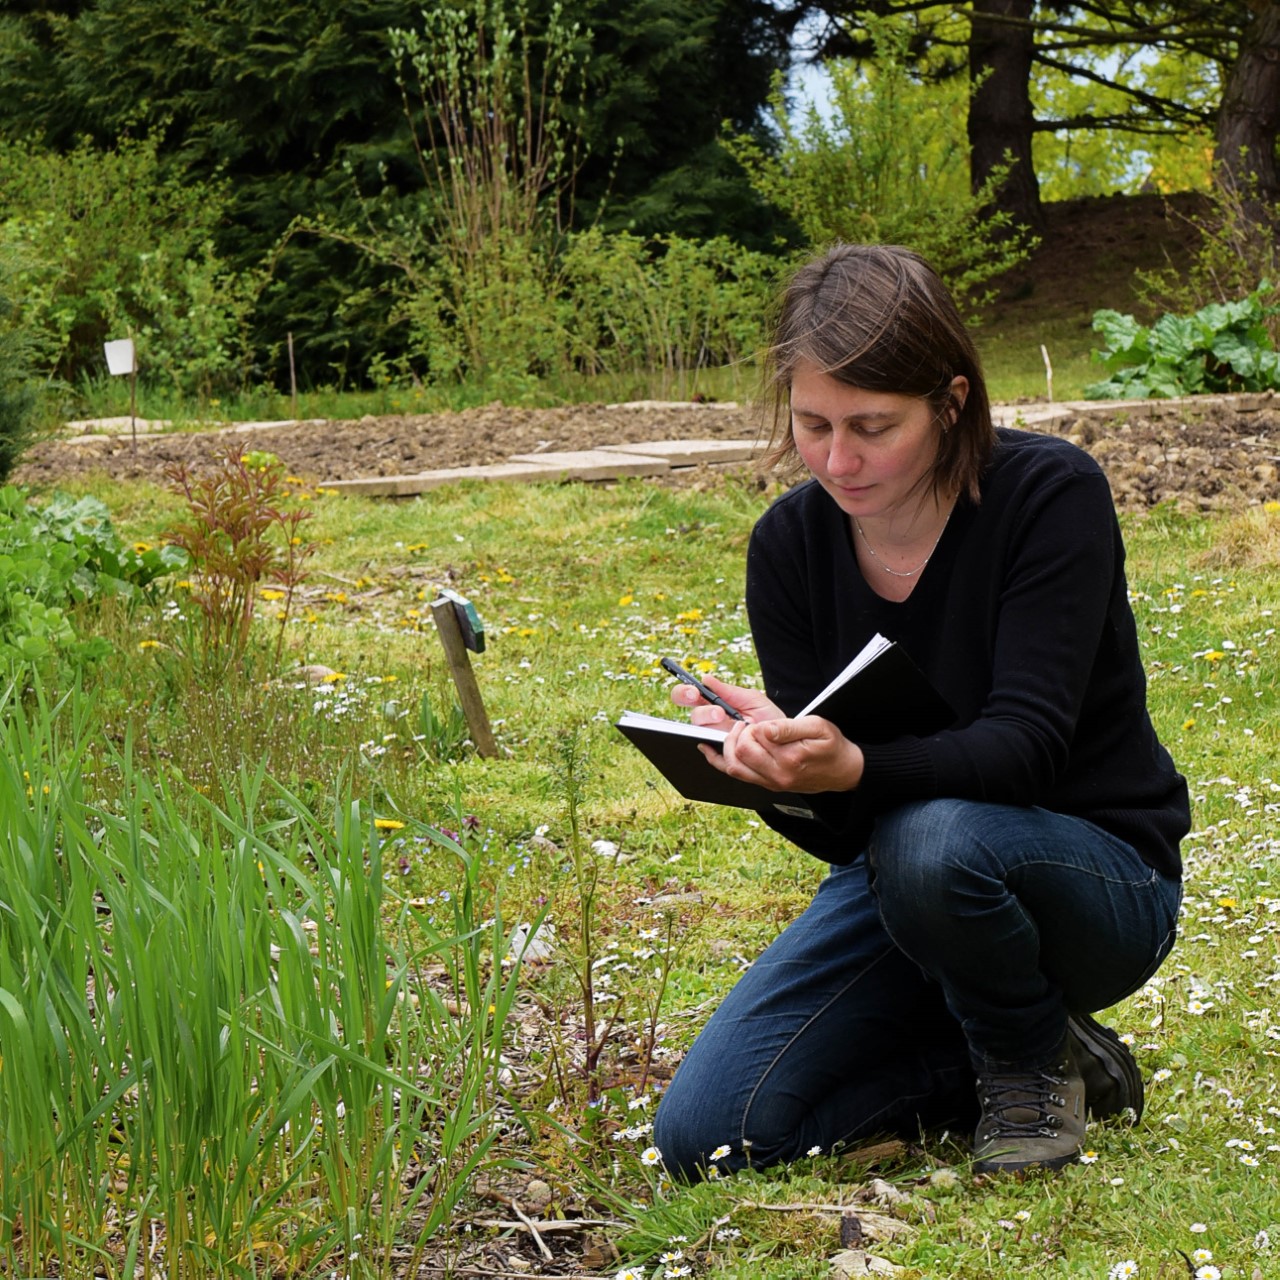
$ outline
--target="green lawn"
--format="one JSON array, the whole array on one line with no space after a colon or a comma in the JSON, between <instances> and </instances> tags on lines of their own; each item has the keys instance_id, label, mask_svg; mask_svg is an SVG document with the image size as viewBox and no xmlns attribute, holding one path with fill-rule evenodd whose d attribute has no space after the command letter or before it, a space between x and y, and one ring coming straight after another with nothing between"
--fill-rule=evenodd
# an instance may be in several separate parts
<instances>
[{"instance_id":1,"label":"green lawn","mask_svg":"<svg viewBox=\"0 0 1280 1280\"><path fill-rule=\"evenodd\" d=\"M1280 1051L1280 894L1274 814L1280 812L1274 614L1280 600L1280 512L1207 519L1162 512L1126 521L1132 589L1157 726L1193 787L1184 937L1150 986L1106 1016L1132 1043L1149 1087L1144 1123L1091 1131L1089 1161L1054 1177L984 1181L968 1173L964 1144L938 1134L884 1156L876 1167L822 1156L780 1175L744 1177L681 1191L643 1162L654 1079L670 1069L720 995L811 895L823 868L741 813L685 804L611 727L620 711L668 709L661 655L711 663L725 678L750 682L756 671L741 599L747 532L770 496L731 478L702 493L646 485L449 488L396 505L320 496L308 532L320 549L286 630L284 671L266 669L278 603L259 600L260 661L251 678L205 688L194 674L179 613L192 613L189 595L171 584L156 607L83 616L80 625L108 633L116 649L91 679L104 743L128 744L128 769L92 748L88 799L120 810L130 778L144 777L224 806L246 803L236 764L259 761L322 826L347 790L384 822L382 928L389 951L412 953L418 926L449 931L444 909L464 888L457 854L421 836L418 824L455 831L475 871L470 910L512 926L546 911L558 939L552 959L519 972L515 1002L498 1031L526 1128L495 1112L486 1159L524 1160L554 1191L552 1210L611 1217L622 1258L596 1270L745 1277L825 1276L838 1244L838 1217L803 1208L861 1197L873 1173L901 1193L888 1210L910 1230L871 1249L917 1276L1062 1275L1180 1275L1187 1256L1230 1277L1272 1274L1266 1233L1280 1237L1275 1195L1280 1107L1275 1064ZM489 640L473 663L504 755L481 760L441 730L450 691L428 604L443 583L474 600ZM113 486L108 498L127 538L157 542L174 510L172 498L143 486ZM279 1238L286 1270L328 1274L353 1246L336 1235L310 1254ZM396 1243L412 1224L390 1218L353 1272L392 1275ZM297 829L299 809L260 797L261 838ZM302 662L333 673L315 686L295 674ZM463 1200L453 1220L493 1216ZM593 1022L584 1021L586 974L591 973ZM284 840L280 875L299 849Z\"/></svg>"}]
</instances>

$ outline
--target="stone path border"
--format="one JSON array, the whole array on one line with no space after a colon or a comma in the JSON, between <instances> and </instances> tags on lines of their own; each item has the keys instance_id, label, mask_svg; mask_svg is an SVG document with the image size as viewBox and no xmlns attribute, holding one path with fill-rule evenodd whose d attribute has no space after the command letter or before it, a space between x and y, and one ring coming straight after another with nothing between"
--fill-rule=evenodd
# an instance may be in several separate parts
<instances>
[{"instance_id":1,"label":"stone path border","mask_svg":"<svg viewBox=\"0 0 1280 1280\"><path fill-rule=\"evenodd\" d=\"M672 469L700 465L723 466L752 461L762 449L756 440L683 439L679 440L604 446L589 450L517 454L504 463L429 471L406 475L328 480L323 488L368 496L410 497L452 483L470 480L521 482L606 481L632 476L658 476ZM1195 396L1166 399L1111 401L1081 401L992 406L996 424L1062 433L1079 420L1105 421L1123 417L1157 418L1206 413L1223 408L1241 414L1276 407L1280 400L1274 392L1252 394ZM129 418L67 424L73 428L100 428L97 432L70 437L65 443L88 443L129 428ZM639 401L607 406L611 409L738 408L731 404L703 405L684 402ZM315 420L237 424L223 427L218 434L242 434L325 421ZM163 433L139 430L139 437ZM167 425L139 421L139 426Z\"/></svg>"}]
</instances>

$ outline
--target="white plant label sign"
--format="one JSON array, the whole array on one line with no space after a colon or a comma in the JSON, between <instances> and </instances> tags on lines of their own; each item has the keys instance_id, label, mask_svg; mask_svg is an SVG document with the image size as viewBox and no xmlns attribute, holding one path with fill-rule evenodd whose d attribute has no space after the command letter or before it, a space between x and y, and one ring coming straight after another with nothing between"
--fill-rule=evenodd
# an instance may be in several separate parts
<instances>
[{"instance_id":1,"label":"white plant label sign","mask_svg":"<svg viewBox=\"0 0 1280 1280\"><path fill-rule=\"evenodd\" d=\"M135 345L131 338L108 341L103 344L109 372L112 375L125 375L137 373Z\"/></svg>"}]
</instances>

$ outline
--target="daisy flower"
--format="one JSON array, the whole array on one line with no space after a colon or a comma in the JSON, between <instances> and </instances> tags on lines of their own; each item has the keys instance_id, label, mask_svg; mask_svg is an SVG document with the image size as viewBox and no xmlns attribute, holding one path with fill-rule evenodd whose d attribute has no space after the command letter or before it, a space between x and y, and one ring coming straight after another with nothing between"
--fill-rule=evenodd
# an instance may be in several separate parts
<instances>
[{"instance_id":1,"label":"daisy flower","mask_svg":"<svg viewBox=\"0 0 1280 1280\"><path fill-rule=\"evenodd\" d=\"M641 1162L648 1166L656 1166L661 1160L661 1153L656 1147L650 1146L643 1151L640 1156Z\"/></svg>"},{"instance_id":2,"label":"daisy flower","mask_svg":"<svg viewBox=\"0 0 1280 1280\"><path fill-rule=\"evenodd\" d=\"M728 1144L721 1144L711 1153L710 1158L713 1162L726 1158L730 1153L731 1149Z\"/></svg>"}]
</instances>

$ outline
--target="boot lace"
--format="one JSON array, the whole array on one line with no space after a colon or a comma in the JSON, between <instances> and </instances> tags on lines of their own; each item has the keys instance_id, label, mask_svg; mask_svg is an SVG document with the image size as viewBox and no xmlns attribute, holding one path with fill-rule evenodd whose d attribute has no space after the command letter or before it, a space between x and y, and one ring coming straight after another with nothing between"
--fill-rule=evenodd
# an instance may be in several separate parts
<instances>
[{"instance_id":1,"label":"boot lace","mask_svg":"<svg viewBox=\"0 0 1280 1280\"><path fill-rule=\"evenodd\" d=\"M1066 1077L1047 1069L1034 1072L983 1075L979 1079L979 1094L983 1109L981 1136L984 1141L1008 1139L1057 1136L1064 1123L1063 1117L1050 1108L1066 1108L1067 1100L1062 1090L1067 1084Z\"/></svg>"}]
</instances>

